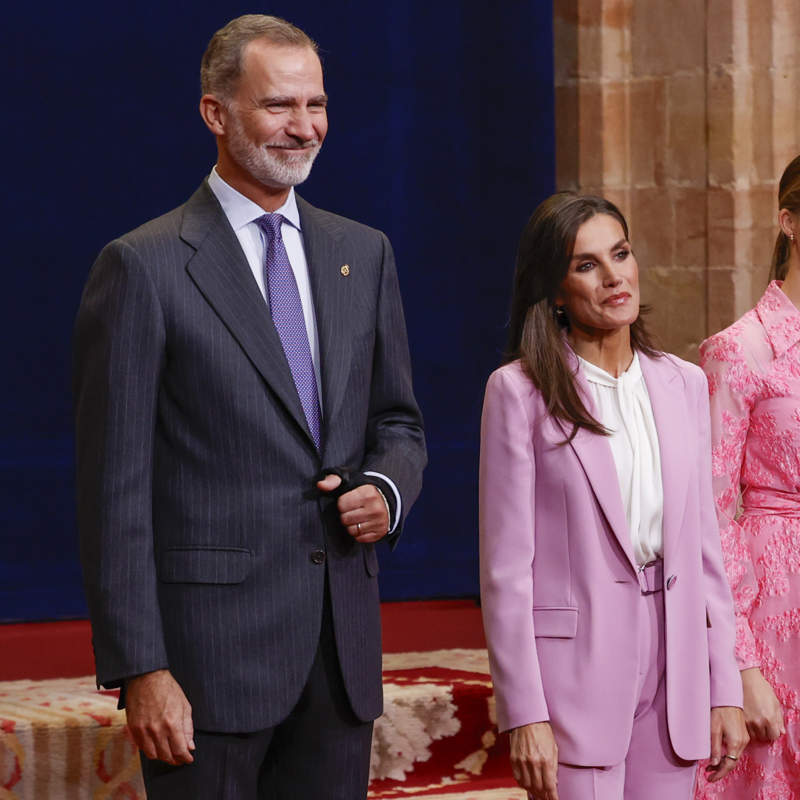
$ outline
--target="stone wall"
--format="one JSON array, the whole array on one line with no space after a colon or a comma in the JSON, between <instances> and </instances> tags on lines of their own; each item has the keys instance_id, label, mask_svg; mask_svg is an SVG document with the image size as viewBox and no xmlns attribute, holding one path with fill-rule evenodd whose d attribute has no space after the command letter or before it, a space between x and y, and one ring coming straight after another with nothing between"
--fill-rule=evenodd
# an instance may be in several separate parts
<instances>
[{"instance_id":1,"label":"stone wall","mask_svg":"<svg viewBox=\"0 0 800 800\"><path fill-rule=\"evenodd\" d=\"M755 302L766 283L776 227L776 185L783 168L800 150L800 2L791 0L554 0L557 179L558 188L600 193L618 203L629 219L633 245L639 260L644 301L652 305L652 326L664 348L695 361L701 339L729 324Z\"/></svg>"}]
</instances>

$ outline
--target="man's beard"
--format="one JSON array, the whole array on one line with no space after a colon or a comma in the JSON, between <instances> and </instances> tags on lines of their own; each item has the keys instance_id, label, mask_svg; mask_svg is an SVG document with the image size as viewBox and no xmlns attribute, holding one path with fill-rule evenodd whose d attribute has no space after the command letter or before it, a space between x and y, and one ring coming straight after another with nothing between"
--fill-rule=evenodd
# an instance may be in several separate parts
<instances>
[{"instance_id":1,"label":"man's beard","mask_svg":"<svg viewBox=\"0 0 800 800\"><path fill-rule=\"evenodd\" d=\"M275 188L286 188L300 184L308 178L313 162L320 150L321 144L315 139L311 146L281 149L254 144L246 134L236 115L231 115L227 139L227 147L234 161L262 184ZM285 153L291 157L284 159L279 155Z\"/></svg>"}]
</instances>

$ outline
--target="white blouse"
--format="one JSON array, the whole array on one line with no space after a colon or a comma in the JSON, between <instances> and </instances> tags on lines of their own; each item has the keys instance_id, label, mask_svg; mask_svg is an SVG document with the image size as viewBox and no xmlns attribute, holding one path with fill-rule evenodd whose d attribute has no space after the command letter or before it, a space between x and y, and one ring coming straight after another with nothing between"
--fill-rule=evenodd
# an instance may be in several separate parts
<instances>
[{"instance_id":1,"label":"white blouse","mask_svg":"<svg viewBox=\"0 0 800 800\"><path fill-rule=\"evenodd\" d=\"M650 400L636 352L627 371L616 378L593 364L579 357L580 366L592 392L596 411L595 418L612 433L608 438L614 460L630 535L637 564L642 565L663 555L662 519L663 515L663 493L658 438Z\"/></svg>"}]
</instances>

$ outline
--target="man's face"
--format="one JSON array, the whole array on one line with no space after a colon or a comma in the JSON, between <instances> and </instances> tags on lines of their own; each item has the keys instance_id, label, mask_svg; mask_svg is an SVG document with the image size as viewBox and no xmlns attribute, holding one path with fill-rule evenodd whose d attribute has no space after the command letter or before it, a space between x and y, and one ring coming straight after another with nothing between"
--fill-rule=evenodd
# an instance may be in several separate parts
<instances>
[{"instance_id":1,"label":"man's face","mask_svg":"<svg viewBox=\"0 0 800 800\"><path fill-rule=\"evenodd\" d=\"M224 134L221 138L221 145L236 164L265 186L281 189L297 185L306 179L327 132L326 97L323 84L322 68L318 57L310 48L276 45L264 40L254 40L247 45L244 52L242 73L227 109Z\"/></svg>"}]
</instances>

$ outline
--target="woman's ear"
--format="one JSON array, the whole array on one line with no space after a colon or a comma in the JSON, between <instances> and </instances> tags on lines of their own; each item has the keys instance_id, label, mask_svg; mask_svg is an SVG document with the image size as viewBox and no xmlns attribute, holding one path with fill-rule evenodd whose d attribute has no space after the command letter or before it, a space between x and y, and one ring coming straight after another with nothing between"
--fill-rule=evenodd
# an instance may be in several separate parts
<instances>
[{"instance_id":1,"label":"woman's ear","mask_svg":"<svg viewBox=\"0 0 800 800\"><path fill-rule=\"evenodd\" d=\"M787 208L781 208L778 214L778 222L782 231L788 238L792 239L800 234L800 220L797 215L793 215Z\"/></svg>"}]
</instances>

